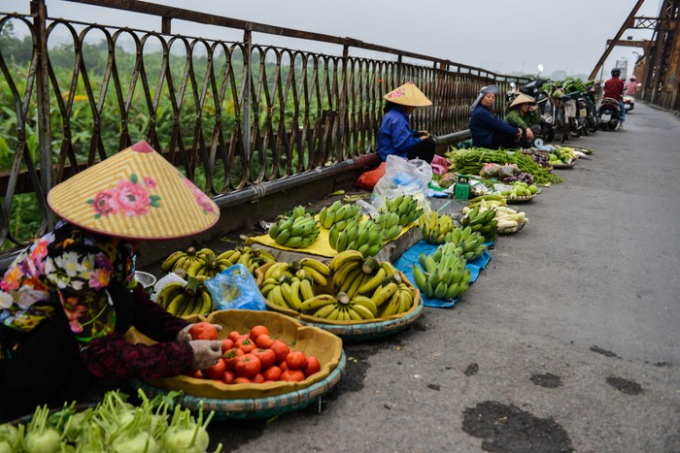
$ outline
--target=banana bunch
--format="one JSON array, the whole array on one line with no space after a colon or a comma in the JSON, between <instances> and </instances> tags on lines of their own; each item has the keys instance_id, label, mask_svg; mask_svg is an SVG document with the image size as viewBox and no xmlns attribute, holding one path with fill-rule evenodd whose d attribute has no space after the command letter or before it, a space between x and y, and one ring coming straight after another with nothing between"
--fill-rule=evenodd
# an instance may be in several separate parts
<instances>
[{"instance_id":1,"label":"banana bunch","mask_svg":"<svg viewBox=\"0 0 680 453\"><path fill-rule=\"evenodd\" d=\"M195 247L191 246L185 251L176 251L166 258L161 265L161 270L167 273L178 269L182 269L186 270L195 263L200 262L205 262L205 257L199 256Z\"/></svg>"},{"instance_id":2,"label":"banana bunch","mask_svg":"<svg viewBox=\"0 0 680 453\"><path fill-rule=\"evenodd\" d=\"M434 255L427 255L420 253L419 260L421 267L414 265L413 269L415 284L429 297L444 300L450 300L459 297L467 291L470 278L470 272L465 266L465 259L456 253L443 253L438 256L439 261L435 261ZM442 248L451 247L451 244L445 244Z\"/></svg>"},{"instance_id":3,"label":"banana bunch","mask_svg":"<svg viewBox=\"0 0 680 453\"><path fill-rule=\"evenodd\" d=\"M331 276L331 272L328 266L320 261L310 258L302 258L299 262L295 263L298 268L296 271L296 276L301 279L309 279L313 285L317 285L325 288L329 283Z\"/></svg>"},{"instance_id":4,"label":"banana bunch","mask_svg":"<svg viewBox=\"0 0 680 453\"><path fill-rule=\"evenodd\" d=\"M265 279L260 287L260 289L264 297L271 302L282 307L294 310L299 312L304 300L315 296L311 282L307 279L301 279L294 275L291 277L284 275L277 279L272 277Z\"/></svg>"},{"instance_id":5,"label":"banana bunch","mask_svg":"<svg viewBox=\"0 0 680 453\"><path fill-rule=\"evenodd\" d=\"M213 309L213 304L211 296L207 288L201 283L199 279L192 277L188 277L187 284L176 282L172 282L165 285L157 297L157 303L167 311L176 316L184 316L210 313Z\"/></svg>"},{"instance_id":6,"label":"banana bunch","mask_svg":"<svg viewBox=\"0 0 680 453\"><path fill-rule=\"evenodd\" d=\"M473 232L480 232L486 241L491 241L495 240L497 229L497 222L495 219L496 211L492 208L483 209L482 206L477 206L470 211L460 220L461 226L466 227L470 227Z\"/></svg>"},{"instance_id":7,"label":"banana bunch","mask_svg":"<svg viewBox=\"0 0 680 453\"><path fill-rule=\"evenodd\" d=\"M505 207L500 207L496 209L496 214L497 226L499 230L504 230L510 228L515 228L520 224L527 223L528 219L524 212L519 212L513 209Z\"/></svg>"},{"instance_id":8,"label":"banana bunch","mask_svg":"<svg viewBox=\"0 0 680 453\"><path fill-rule=\"evenodd\" d=\"M331 206L322 208L319 214L319 222L324 228L329 229L334 226L340 231L344 230L349 223L360 215L360 206L357 204L347 204L343 205L339 200L334 202Z\"/></svg>"},{"instance_id":9,"label":"banana bunch","mask_svg":"<svg viewBox=\"0 0 680 453\"><path fill-rule=\"evenodd\" d=\"M383 212L391 212L399 215L399 224L402 226L407 226L413 223L417 219L418 219L423 212L422 208L419 207L418 200L411 196L402 194L393 199L387 199L385 206L380 210Z\"/></svg>"},{"instance_id":10,"label":"banana bunch","mask_svg":"<svg viewBox=\"0 0 680 453\"><path fill-rule=\"evenodd\" d=\"M392 240L398 237L401 232L402 232L403 228L399 223L399 214L392 212L382 212L373 218L373 220L376 224L380 225L385 232L384 236L386 241Z\"/></svg>"},{"instance_id":11,"label":"banana bunch","mask_svg":"<svg viewBox=\"0 0 680 453\"><path fill-rule=\"evenodd\" d=\"M480 232L472 232L472 228L468 226L463 229L458 227L454 228L451 232L447 234L445 239L446 245L450 244L454 246L459 255L461 255L468 261L481 256L487 248L487 246L483 245L484 237ZM435 257L435 262L440 260ZM436 253L441 249L437 249Z\"/></svg>"},{"instance_id":12,"label":"banana bunch","mask_svg":"<svg viewBox=\"0 0 680 453\"><path fill-rule=\"evenodd\" d=\"M277 244L292 248L305 248L312 244L317 238L319 234L319 227L317 222L310 214L306 213L302 206L296 206L293 211L293 215L272 225L269 230L269 235Z\"/></svg>"},{"instance_id":13,"label":"banana bunch","mask_svg":"<svg viewBox=\"0 0 680 453\"><path fill-rule=\"evenodd\" d=\"M375 255L383 248L385 240L385 233L382 227L370 219L360 224L356 221L352 221L341 233L334 225L330 230L329 235L329 243L332 248L338 252L342 252L346 250L356 250L366 257Z\"/></svg>"},{"instance_id":14,"label":"banana bunch","mask_svg":"<svg viewBox=\"0 0 680 453\"><path fill-rule=\"evenodd\" d=\"M470 211L475 207L480 206L483 208L493 208L501 206L507 206L507 200L505 196L501 194L487 194L471 199L467 207L463 208L462 212L465 214Z\"/></svg>"},{"instance_id":15,"label":"banana bunch","mask_svg":"<svg viewBox=\"0 0 680 453\"><path fill-rule=\"evenodd\" d=\"M447 215L439 215L438 211L434 210L429 214L422 214L418 219L419 228L425 240L431 244L440 244L444 242L447 234L453 230L454 226L453 219Z\"/></svg>"},{"instance_id":16,"label":"banana bunch","mask_svg":"<svg viewBox=\"0 0 680 453\"><path fill-rule=\"evenodd\" d=\"M370 297L357 295L351 299L346 293L340 293L336 296L323 294L314 297L303 302L301 309L302 313L318 318L341 321L361 321L372 320L378 317L378 308Z\"/></svg>"}]
</instances>

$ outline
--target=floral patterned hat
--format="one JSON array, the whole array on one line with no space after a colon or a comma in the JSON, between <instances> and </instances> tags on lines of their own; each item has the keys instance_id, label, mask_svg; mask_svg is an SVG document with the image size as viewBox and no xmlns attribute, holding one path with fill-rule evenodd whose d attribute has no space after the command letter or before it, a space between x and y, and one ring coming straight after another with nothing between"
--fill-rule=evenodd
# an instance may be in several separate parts
<instances>
[{"instance_id":1,"label":"floral patterned hat","mask_svg":"<svg viewBox=\"0 0 680 453\"><path fill-rule=\"evenodd\" d=\"M108 158L52 188L48 194L48 203L57 215L74 224L93 232L132 239L169 239L193 235L211 228L219 220L220 212L215 203L162 156L156 152L143 140Z\"/></svg>"},{"instance_id":2,"label":"floral patterned hat","mask_svg":"<svg viewBox=\"0 0 680 453\"><path fill-rule=\"evenodd\" d=\"M411 81L410 81L383 96L384 100L397 104L415 107L422 107L431 106L432 103L418 87Z\"/></svg>"}]
</instances>

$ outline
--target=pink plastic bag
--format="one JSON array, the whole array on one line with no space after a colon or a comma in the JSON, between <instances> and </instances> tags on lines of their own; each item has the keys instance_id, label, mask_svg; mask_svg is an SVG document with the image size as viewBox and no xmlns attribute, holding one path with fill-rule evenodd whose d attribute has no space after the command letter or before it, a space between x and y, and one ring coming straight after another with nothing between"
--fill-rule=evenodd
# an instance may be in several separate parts
<instances>
[{"instance_id":1,"label":"pink plastic bag","mask_svg":"<svg viewBox=\"0 0 680 453\"><path fill-rule=\"evenodd\" d=\"M445 174L448 170L448 169L451 164L447 159L441 156L435 154L431 163L430 164L432 168L434 173L441 175Z\"/></svg>"}]
</instances>

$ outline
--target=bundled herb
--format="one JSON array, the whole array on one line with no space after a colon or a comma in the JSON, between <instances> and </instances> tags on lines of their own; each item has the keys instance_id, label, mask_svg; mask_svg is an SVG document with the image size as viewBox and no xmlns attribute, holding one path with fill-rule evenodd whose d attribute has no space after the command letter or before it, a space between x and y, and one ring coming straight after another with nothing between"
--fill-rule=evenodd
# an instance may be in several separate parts
<instances>
[{"instance_id":1,"label":"bundled herb","mask_svg":"<svg viewBox=\"0 0 680 453\"><path fill-rule=\"evenodd\" d=\"M472 175L479 175L485 163L496 163L501 165L510 164L515 164L523 173L527 173L533 176L534 182L538 184L559 183L563 180L558 176L550 173L530 157L524 155L520 152L511 152L503 150L493 150L482 148L473 148L462 150L453 148L445 155L453 164L451 168L455 168L455 171L461 174Z\"/></svg>"}]
</instances>

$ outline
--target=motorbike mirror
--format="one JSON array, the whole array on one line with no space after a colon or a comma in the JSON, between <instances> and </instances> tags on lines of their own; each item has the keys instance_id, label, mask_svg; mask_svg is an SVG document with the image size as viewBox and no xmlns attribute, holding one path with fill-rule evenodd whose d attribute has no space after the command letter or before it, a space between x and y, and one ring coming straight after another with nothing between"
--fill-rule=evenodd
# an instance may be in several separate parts
<instances>
[{"instance_id":1,"label":"motorbike mirror","mask_svg":"<svg viewBox=\"0 0 680 453\"><path fill-rule=\"evenodd\" d=\"M544 66L541 64L540 63L537 67L537 68L539 72L539 74L544 71Z\"/></svg>"},{"instance_id":2,"label":"motorbike mirror","mask_svg":"<svg viewBox=\"0 0 680 453\"><path fill-rule=\"evenodd\" d=\"M513 90L516 86L515 82L511 82L510 85L510 86Z\"/></svg>"}]
</instances>

